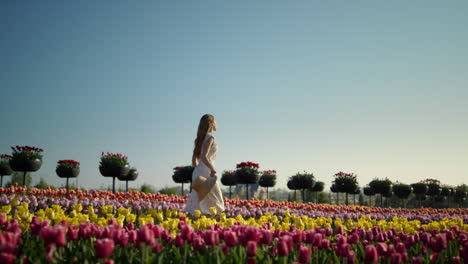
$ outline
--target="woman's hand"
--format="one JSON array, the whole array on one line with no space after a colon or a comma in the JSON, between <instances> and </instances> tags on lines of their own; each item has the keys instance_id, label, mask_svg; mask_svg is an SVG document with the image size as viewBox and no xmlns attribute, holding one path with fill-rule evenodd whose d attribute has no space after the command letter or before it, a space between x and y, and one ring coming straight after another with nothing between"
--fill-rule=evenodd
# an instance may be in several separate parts
<instances>
[{"instance_id":1,"label":"woman's hand","mask_svg":"<svg viewBox=\"0 0 468 264\"><path fill-rule=\"evenodd\" d=\"M215 170L211 170L210 176L212 176L212 177L216 175L216 171Z\"/></svg>"}]
</instances>

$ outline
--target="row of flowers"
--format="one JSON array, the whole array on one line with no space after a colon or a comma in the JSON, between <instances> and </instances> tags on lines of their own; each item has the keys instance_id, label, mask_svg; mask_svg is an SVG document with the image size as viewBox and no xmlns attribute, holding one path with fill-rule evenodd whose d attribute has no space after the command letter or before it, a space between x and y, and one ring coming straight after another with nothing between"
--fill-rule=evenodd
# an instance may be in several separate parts
<instances>
[{"instance_id":1,"label":"row of flowers","mask_svg":"<svg viewBox=\"0 0 468 264\"><path fill-rule=\"evenodd\" d=\"M356 221L340 219L299 217L286 210L281 221L277 217L267 213L257 218L243 219L240 215L231 220L221 213L218 218L208 218L197 213L193 216L188 216L175 210L151 210L146 214L134 215L130 209L121 207L114 210L113 206L103 206L98 210L91 208L84 209L81 204L76 204L68 214L58 205L30 214L27 203L20 203L9 211L0 213L0 263L11 263L17 259L25 261L38 260L45 263L49 261L74 262L96 261L100 259L111 262L152 263L156 261L198 261L232 260L236 263L278 263L298 261L300 263L328 263L331 259L335 263L345 262L350 263L375 263L379 261L391 261L391 263L426 263L430 260L435 263L459 263L468 259L468 227L461 219L453 218L425 224L403 218L396 218L389 222L375 220L365 216ZM76 255L77 251L89 253ZM83 218L78 222L74 221Z\"/></svg>"},{"instance_id":2,"label":"row of flowers","mask_svg":"<svg viewBox=\"0 0 468 264\"><path fill-rule=\"evenodd\" d=\"M64 210L69 212L75 204L82 204L86 209L89 205L98 209L103 206L110 206L115 210L120 207L128 208L139 214L144 213L151 208L159 210L174 210L182 213L188 196L181 196L143 193L134 191L128 192L119 192L76 190L70 190L67 195L66 189L51 189L41 190L33 188L17 187L13 186L9 188L0 188L0 206L7 206L16 205L22 202L29 203L29 212L35 212L58 204ZM460 218L464 224L468 223L468 210L463 208L441 209L424 208L420 209L397 209L356 206L334 205L280 201L262 200L253 200L225 199L226 211L225 216L235 218L238 214L245 218L258 218L267 213L281 218L286 210L298 216L304 216L312 218L321 217L335 219L339 218L356 220L363 216L368 216L373 219L390 221L394 217L404 217L410 220L417 220L424 224L434 221L440 221L444 218Z\"/></svg>"}]
</instances>

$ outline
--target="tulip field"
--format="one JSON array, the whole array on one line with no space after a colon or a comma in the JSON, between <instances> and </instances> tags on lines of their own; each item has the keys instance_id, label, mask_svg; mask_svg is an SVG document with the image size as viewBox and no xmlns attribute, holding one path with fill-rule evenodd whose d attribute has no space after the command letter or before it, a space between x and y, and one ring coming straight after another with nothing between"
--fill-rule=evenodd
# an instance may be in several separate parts
<instances>
[{"instance_id":1,"label":"tulip field","mask_svg":"<svg viewBox=\"0 0 468 264\"><path fill-rule=\"evenodd\" d=\"M226 212L218 212L212 207L212 216L201 215L199 211L194 215L187 215L183 210L187 196L150 194L133 191L123 193L119 192L71 190L67 193L65 189L39 189L14 186L0 189L0 263L328 263L468 263L468 209L399 209L289 202L279 202L268 200L251 200L225 199Z\"/></svg>"}]
</instances>

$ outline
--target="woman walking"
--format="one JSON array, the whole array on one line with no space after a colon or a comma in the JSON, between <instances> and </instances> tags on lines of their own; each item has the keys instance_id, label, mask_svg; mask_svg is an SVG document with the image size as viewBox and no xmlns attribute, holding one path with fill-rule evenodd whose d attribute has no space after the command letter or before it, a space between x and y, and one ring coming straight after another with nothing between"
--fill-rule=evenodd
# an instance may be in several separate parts
<instances>
[{"instance_id":1,"label":"woman walking","mask_svg":"<svg viewBox=\"0 0 468 264\"><path fill-rule=\"evenodd\" d=\"M200 120L198 128L197 136L194 143L194 149L192 157L192 165L194 169L192 176L192 190L187 201L184 211L190 214L195 214L195 210L200 210L203 215L212 215L210 208L214 207L217 214L225 210L224 202L218 178L216 172L214 162L216 158L216 154L218 150L218 146L212 133L216 130L216 122L213 115L209 114L204 114Z\"/></svg>"}]
</instances>

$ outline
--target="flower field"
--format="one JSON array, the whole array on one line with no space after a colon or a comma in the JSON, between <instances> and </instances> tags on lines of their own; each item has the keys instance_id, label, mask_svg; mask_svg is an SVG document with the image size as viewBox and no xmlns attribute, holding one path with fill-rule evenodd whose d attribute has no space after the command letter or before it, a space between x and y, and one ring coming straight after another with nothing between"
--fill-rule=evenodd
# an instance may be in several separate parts
<instances>
[{"instance_id":1,"label":"flower field","mask_svg":"<svg viewBox=\"0 0 468 264\"><path fill-rule=\"evenodd\" d=\"M225 200L226 211L221 213L211 210L214 216L186 215L183 210L187 197L144 193L132 191L127 193L100 191L90 191L55 189L42 190L13 186L9 188L0 188L0 263L216 263L447 263L468 263L468 209L437 209L423 208L415 210L287 202L278 202L267 200Z\"/></svg>"}]
</instances>

